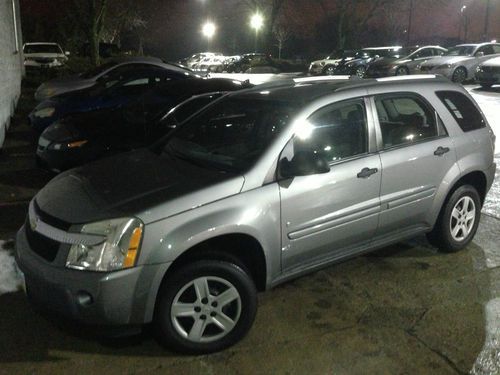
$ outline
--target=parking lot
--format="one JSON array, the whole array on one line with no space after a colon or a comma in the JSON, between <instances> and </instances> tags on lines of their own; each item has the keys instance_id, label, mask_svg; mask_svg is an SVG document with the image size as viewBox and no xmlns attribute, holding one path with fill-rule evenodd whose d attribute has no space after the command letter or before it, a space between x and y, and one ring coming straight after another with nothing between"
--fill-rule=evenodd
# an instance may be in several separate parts
<instances>
[{"instance_id":1,"label":"parking lot","mask_svg":"<svg viewBox=\"0 0 500 375\"><path fill-rule=\"evenodd\" d=\"M473 243L464 251L453 254L438 253L423 237L395 245L345 262L285 284L259 296L259 308L255 324L246 338L235 346L220 353L204 356L181 356L168 351L155 341L153 328L147 326L143 334L129 338L103 339L97 330L44 317L32 309L21 291L4 293L17 288L15 276L9 267L15 232L24 222L29 200L53 175L35 167L33 137L26 121L26 114L32 107L33 87L25 87L15 120L0 158L0 199L2 214L0 218L0 293L0 374L63 374L73 372L120 374L158 373L303 374L366 374L368 368L372 374L464 374L472 370L479 375L498 372L500 304L500 257L497 253L500 238L499 209L500 186L496 181L484 208L481 225ZM469 89L480 104L494 128L500 133L500 94L498 90L482 91L471 85Z\"/></svg>"}]
</instances>

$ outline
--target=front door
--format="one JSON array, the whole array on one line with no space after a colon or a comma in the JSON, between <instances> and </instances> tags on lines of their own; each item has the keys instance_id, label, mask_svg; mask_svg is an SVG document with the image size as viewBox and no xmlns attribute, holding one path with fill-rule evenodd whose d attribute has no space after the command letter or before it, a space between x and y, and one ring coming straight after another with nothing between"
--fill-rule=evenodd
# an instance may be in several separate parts
<instances>
[{"instance_id":1,"label":"front door","mask_svg":"<svg viewBox=\"0 0 500 375\"><path fill-rule=\"evenodd\" d=\"M280 181L280 188L282 211L282 261L283 271L299 270L320 261L343 257L358 245L369 242L376 231L380 207L379 200L381 177L381 168L379 156L368 151L368 131L366 110L363 98L333 104L323 108L312 115L308 120L309 130L294 136L283 152L281 158L291 160L299 152L310 152L321 155L331 165L328 173L297 177Z\"/></svg>"}]
</instances>

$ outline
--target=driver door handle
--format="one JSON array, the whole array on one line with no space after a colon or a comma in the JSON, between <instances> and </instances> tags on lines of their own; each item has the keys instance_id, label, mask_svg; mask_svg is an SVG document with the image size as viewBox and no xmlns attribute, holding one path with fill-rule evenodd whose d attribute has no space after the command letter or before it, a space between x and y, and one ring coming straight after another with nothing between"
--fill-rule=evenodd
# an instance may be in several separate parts
<instances>
[{"instance_id":1,"label":"driver door handle","mask_svg":"<svg viewBox=\"0 0 500 375\"><path fill-rule=\"evenodd\" d=\"M357 175L358 178L367 178L374 174L378 172L378 169L376 168L371 168L373 169L367 168L363 168Z\"/></svg>"},{"instance_id":2,"label":"driver door handle","mask_svg":"<svg viewBox=\"0 0 500 375\"><path fill-rule=\"evenodd\" d=\"M441 156L450 151L450 148L446 147L442 147L440 146L434 151L434 155L439 156Z\"/></svg>"}]
</instances>

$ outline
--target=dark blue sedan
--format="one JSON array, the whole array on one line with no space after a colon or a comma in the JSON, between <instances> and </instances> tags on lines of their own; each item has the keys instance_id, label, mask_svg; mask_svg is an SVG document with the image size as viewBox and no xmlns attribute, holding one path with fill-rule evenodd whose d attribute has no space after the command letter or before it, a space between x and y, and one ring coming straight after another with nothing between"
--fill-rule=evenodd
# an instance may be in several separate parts
<instances>
[{"instance_id":1,"label":"dark blue sedan","mask_svg":"<svg viewBox=\"0 0 500 375\"><path fill-rule=\"evenodd\" d=\"M42 102L30 113L29 118L32 126L39 133L56 121L68 115L104 109L118 108L126 105L133 99L158 85L171 81L195 77L190 71L172 65L167 69L156 66L141 68L133 68L108 77L104 80L99 81L92 87L77 91L70 92L52 97Z\"/></svg>"}]
</instances>

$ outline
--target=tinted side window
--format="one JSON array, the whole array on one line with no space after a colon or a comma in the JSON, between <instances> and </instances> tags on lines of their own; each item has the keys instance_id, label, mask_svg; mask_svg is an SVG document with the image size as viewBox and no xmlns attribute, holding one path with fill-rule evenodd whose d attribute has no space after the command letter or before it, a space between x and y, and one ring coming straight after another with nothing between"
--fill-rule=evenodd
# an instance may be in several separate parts
<instances>
[{"instance_id":1,"label":"tinted side window","mask_svg":"<svg viewBox=\"0 0 500 375\"><path fill-rule=\"evenodd\" d=\"M435 93L441 100L450 112L464 132L475 130L486 126L485 122L481 114L471 100L461 93L454 91L440 91Z\"/></svg>"},{"instance_id":2,"label":"tinted side window","mask_svg":"<svg viewBox=\"0 0 500 375\"><path fill-rule=\"evenodd\" d=\"M294 152L303 151L310 151L322 155L328 162L332 162L358 155L366 153L367 149L366 113L363 100L358 100L330 105L318 111L309 118L309 122L313 128L310 134L297 135L294 140Z\"/></svg>"},{"instance_id":3,"label":"tinted side window","mask_svg":"<svg viewBox=\"0 0 500 375\"><path fill-rule=\"evenodd\" d=\"M416 142L435 137L439 135L438 127L436 123L436 118L435 111L420 99L414 96L404 95L399 96L380 96L375 99L376 107L379 119L383 141L384 149L407 144L411 144Z\"/></svg>"}]
</instances>

